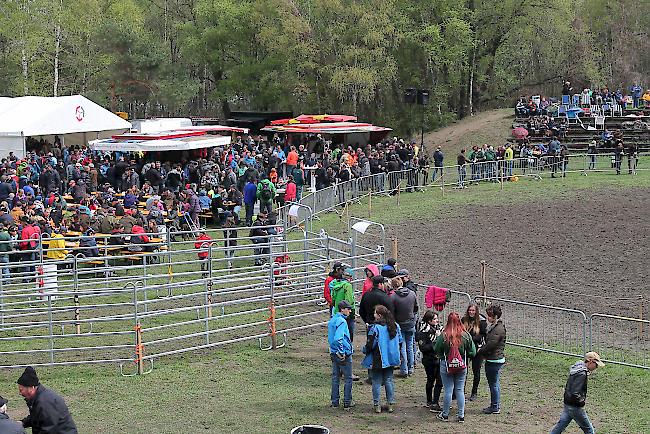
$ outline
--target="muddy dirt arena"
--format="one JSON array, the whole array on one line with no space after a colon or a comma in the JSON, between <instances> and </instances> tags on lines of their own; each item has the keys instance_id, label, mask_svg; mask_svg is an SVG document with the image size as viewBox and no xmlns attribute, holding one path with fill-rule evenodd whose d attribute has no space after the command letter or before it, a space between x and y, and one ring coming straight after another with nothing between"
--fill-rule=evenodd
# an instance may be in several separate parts
<instances>
[{"instance_id":1,"label":"muddy dirt arena","mask_svg":"<svg viewBox=\"0 0 650 434\"><path fill-rule=\"evenodd\" d=\"M648 315L650 292L647 279L650 268L650 188L582 191L579 199L551 200L516 205L470 206L455 208L429 221L416 220L411 224L388 227L388 235L399 238L399 266L410 270L418 283L431 283L478 295L480 288L480 263L483 259L492 266L534 283L529 283L491 268L486 269L488 295L582 310L588 315L595 312L639 317L639 309L636 300L642 294L646 300L644 318ZM594 295L588 298L559 291Z\"/></svg>"}]
</instances>

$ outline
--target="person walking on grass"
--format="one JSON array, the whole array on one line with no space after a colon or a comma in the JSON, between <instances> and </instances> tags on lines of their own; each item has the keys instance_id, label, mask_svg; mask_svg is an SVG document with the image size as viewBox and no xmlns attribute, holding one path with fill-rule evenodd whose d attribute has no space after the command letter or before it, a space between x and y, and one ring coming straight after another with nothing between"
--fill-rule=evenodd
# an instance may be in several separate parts
<instances>
[{"instance_id":1,"label":"person walking on grass","mask_svg":"<svg viewBox=\"0 0 650 434\"><path fill-rule=\"evenodd\" d=\"M380 403L380 389L384 384L389 413L394 412L395 396L394 387L393 368L400 366L400 345L402 341L402 336L399 325L395 321L394 317L390 310L381 304L374 307L374 323L369 327L366 345L361 349L365 355L361 365L369 369L372 382L372 392L374 412L381 413L382 409Z\"/></svg>"},{"instance_id":2,"label":"person walking on grass","mask_svg":"<svg viewBox=\"0 0 650 434\"><path fill-rule=\"evenodd\" d=\"M589 352L585 354L584 361L580 361L576 363L570 368L569 375L564 392L564 408L559 420L555 427L551 430L551 434L561 434L573 419L575 421L585 434L592 434L596 432L584 408L586 401L588 376L598 368L605 366L597 352Z\"/></svg>"},{"instance_id":3,"label":"person walking on grass","mask_svg":"<svg viewBox=\"0 0 650 434\"><path fill-rule=\"evenodd\" d=\"M346 411L355 405L352 400L352 359L353 349L350 332L348 327L347 318L352 314L353 308L351 304L345 300L341 300L336 306L337 310L328 323L328 340L332 365L331 406L336 408L340 406L340 379L343 375L344 383L344 389L343 406Z\"/></svg>"},{"instance_id":4,"label":"person walking on grass","mask_svg":"<svg viewBox=\"0 0 650 434\"><path fill-rule=\"evenodd\" d=\"M465 410L464 384L466 379L468 358L475 357L476 349L471 337L464 329L459 316L457 312L451 312L442 333L435 341L434 350L440 361L440 372L444 390L443 409L436 417L440 420L448 422L452 398L452 394L455 394L458 405L458 422L464 422ZM432 407L431 412L437 412Z\"/></svg>"},{"instance_id":5,"label":"person walking on grass","mask_svg":"<svg viewBox=\"0 0 650 434\"><path fill-rule=\"evenodd\" d=\"M477 352L476 358L481 358L485 359L485 372L490 391L490 406L482 410L484 414L499 414L501 410L500 399L500 383L499 379L501 370L505 364L505 359L506 329L502 319L502 310L500 306L492 304L486 309L487 321L488 323L485 338L485 343Z\"/></svg>"}]
</instances>

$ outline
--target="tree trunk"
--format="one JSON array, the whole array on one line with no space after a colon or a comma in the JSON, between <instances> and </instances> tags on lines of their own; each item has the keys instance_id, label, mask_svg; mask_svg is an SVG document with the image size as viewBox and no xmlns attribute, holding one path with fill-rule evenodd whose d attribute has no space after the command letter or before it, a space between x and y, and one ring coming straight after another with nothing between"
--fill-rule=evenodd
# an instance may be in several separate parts
<instances>
[{"instance_id":1,"label":"tree trunk","mask_svg":"<svg viewBox=\"0 0 650 434\"><path fill-rule=\"evenodd\" d=\"M23 79L23 92L26 97L29 92L28 80L29 70L29 65L26 52L24 45L21 51L21 60ZM23 43L25 43L23 39Z\"/></svg>"},{"instance_id":2,"label":"tree trunk","mask_svg":"<svg viewBox=\"0 0 650 434\"><path fill-rule=\"evenodd\" d=\"M53 94L54 98L58 96L59 78L59 60L61 40L61 29L60 24L57 24L55 28L55 42L54 65L54 75Z\"/></svg>"},{"instance_id":3,"label":"tree trunk","mask_svg":"<svg viewBox=\"0 0 650 434\"><path fill-rule=\"evenodd\" d=\"M473 89L474 85L474 76L475 70L474 66L476 55L476 49L472 47L472 56L471 61L469 67L470 69L469 80L468 99L469 115L472 116L474 115L474 110L473 103L474 93Z\"/></svg>"}]
</instances>

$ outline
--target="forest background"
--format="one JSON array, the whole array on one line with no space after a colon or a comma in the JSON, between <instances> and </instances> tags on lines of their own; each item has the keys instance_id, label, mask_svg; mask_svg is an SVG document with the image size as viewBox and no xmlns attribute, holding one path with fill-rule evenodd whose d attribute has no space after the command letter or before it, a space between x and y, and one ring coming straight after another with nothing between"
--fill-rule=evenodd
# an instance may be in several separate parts
<instances>
[{"instance_id":1,"label":"forest background","mask_svg":"<svg viewBox=\"0 0 650 434\"><path fill-rule=\"evenodd\" d=\"M650 0L67 0L3 0L0 4L0 96L40 95L53 96L80 93L111 109L128 112L131 117L162 116L200 116L223 117L230 110L290 110L296 113L354 113L361 119L394 128L398 134L409 136L420 129L420 108L403 103L404 88L430 89L430 105L425 108L424 117L427 131L483 109L512 106L516 96L534 93L559 95L563 79L570 80L577 91L584 87L626 88L637 82L646 87L650 62Z\"/></svg>"}]
</instances>

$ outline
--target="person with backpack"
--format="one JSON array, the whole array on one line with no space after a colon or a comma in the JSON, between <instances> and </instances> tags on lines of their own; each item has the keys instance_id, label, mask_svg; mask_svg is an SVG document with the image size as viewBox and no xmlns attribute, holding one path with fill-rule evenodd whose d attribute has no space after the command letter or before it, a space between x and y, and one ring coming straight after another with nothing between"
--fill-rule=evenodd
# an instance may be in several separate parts
<instances>
[{"instance_id":1,"label":"person with backpack","mask_svg":"<svg viewBox=\"0 0 650 434\"><path fill-rule=\"evenodd\" d=\"M584 408L586 401L588 376L599 367L606 365L601 360L599 354L595 352L589 352L585 354L584 361L580 361L574 364L571 368L564 392L564 408L559 420L552 430L550 434L559 434L563 432L572 420L575 420L584 433L591 434L595 432L594 428Z\"/></svg>"},{"instance_id":2,"label":"person with backpack","mask_svg":"<svg viewBox=\"0 0 650 434\"><path fill-rule=\"evenodd\" d=\"M486 310L487 319L488 323L485 338L485 343L477 352L475 359L485 358L485 372L490 391L491 405L483 410L484 414L500 414L500 385L499 378L501 370L505 363L505 357L504 353L506 341L506 329L502 319L502 310L499 305L491 304Z\"/></svg>"},{"instance_id":3,"label":"person with backpack","mask_svg":"<svg viewBox=\"0 0 650 434\"><path fill-rule=\"evenodd\" d=\"M434 344L434 350L440 361L440 373L444 388L443 409L436 417L445 422L449 420L452 397L454 393L458 404L458 422L464 422L465 399L464 388L467 372L467 359L475 356L476 352L475 346L471 337L464 329L458 313L451 312L442 333L436 340Z\"/></svg>"},{"instance_id":4,"label":"person with backpack","mask_svg":"<svg viewBox=\"0 0 650 434\"><path fill-rule=\"evenodd\" d=\"M257 188L257 193L256 197L260 202L260 212L265 211L270 214L273 210L273 200L276 195L276 188L274 184L263 174L262 180L258 183Z\"/></svg>"},{"instance_id":5,"label":"person with backpack","mask_svg":"<svg viewBox=\"0 0 650 434\"><path fill-rule=\"evenodd\" d=\"M395 321L392 313L384 305L377 305L373 310L374 323L369 327L366 345L361 349L365 355L361 365L368 368L372 381L373 408L375 413L381 413L382 409L380 403L380 388L384 384L389 414L394 411L395 398L394 389L393 368L400 365L400 352L399 347L402 342L402 335L399 326Z\"/></svg>"},{"instance_id":6,"label":"person with backpack","mask_svg":"<svg viewBox=\"0 0 650 434\"><path fill-rule=\"evenodd\" d=\"M485 338L487 326L486 319L479 312L479 306L475 303L470 303L461 321L465 329L470 335L477 349L483 345ZM471 393L469 401L474 401L477 397L478 388L480 383L482 360L477 351L477 355L471 359L471 367L473 375L473 379Z\"/></svg>"},{"instance_id":7,"label":"person with backpack","mask_svg":"<svg viewBox=\"0 0 650 434\"><path fill-rule=\"evenodd\" d=\"M439 322L439 316L434 310L427 310L423 316L417 327L416 334L416 340L422 356L422 361L425 371L427 380L425 388L427 402L426 405L430 410L441 411L442 409L439 404L440 395L443 387L440 375L440 361L434 350L434 343L438 337L442 332L442 328Z\"/></svg>"}]
</instances>

